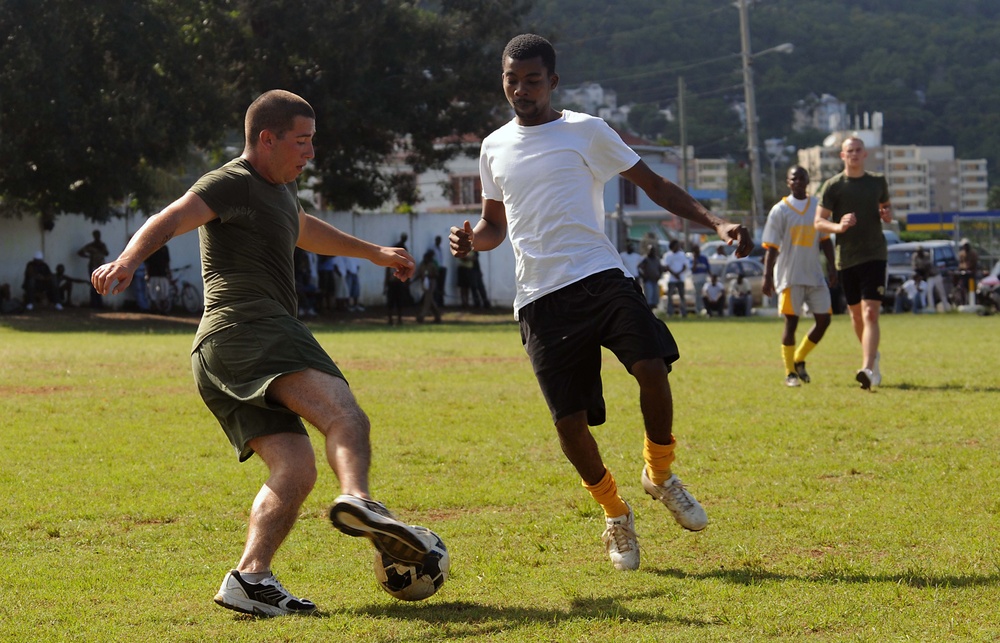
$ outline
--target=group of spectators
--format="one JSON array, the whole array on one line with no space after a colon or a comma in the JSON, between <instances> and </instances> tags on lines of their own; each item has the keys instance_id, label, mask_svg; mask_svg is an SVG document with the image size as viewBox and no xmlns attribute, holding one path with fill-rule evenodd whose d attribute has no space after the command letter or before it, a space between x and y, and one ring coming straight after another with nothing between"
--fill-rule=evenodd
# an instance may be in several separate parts
<instances>
[{"instance_id":1,"label":"group of spectators","mask_svg":"<svg viewBox=\"0 0 1000 643\"><path fill-rule=\"evenodd\" d=\"M46 304L59 311L72 304L72 293L74 284L90 284L89 280L72 277L66 273L65 264L58 263L54 271L46 261L43 251L36 251L25 266L22 283L23 299L19 300L15 297L9 284L0 284L0 312L8 313L20 310L33 311L37 305ZM88 274L101 265L109 254L109 250L102 240L100 231L94 230L93 239L78 250L77 255L88 260ZM103 297L90 286L90 307L103 308Z\"/></svg>"},{"instance_id":2,"label":"group of spectators","mask_svg":"<svg viewBox=\"0 0 1000 643\"><path fill-rule=\"evenodd\" d=\"M912 276L899 286L895 294L894 312L899 313L909 311L913 313L920 313L926 310L936 311L939 304L943 312L951 311L951 302L945 287L945 280L941 270L935 263L930 254L922 246L918 246L911 259ZM968 239L963 238L959 243L958 262L958 269L952 276L951 288L955 302L959 304L966 303L967 292L974 291L979 269L978 264L978 255Z\"/></svg>"},{"instance_id":3,"label":"group of spectators","mask_svg":"<svg viewBox=\"0 0 1000 643\"><path fill-rule=\"evenodd\" d=\"M727 284L721 282L707 257L702 254L699 246L693 245L689 254L684 252L678 239L668 243L668 252L661 257L656 239L643 237L642 253L636 252L635 242L629 241L621 255L624 264L643 292L647 303L652 310L665 305L666 315L673 317L677 311L683 319L687 314L686 291L686 276L690 271L696 315L712 316L746 316L751 313L752 305L751 285L741 275ZM666 274L666 287L661 300L661 280ZM720 248L719 253L726 259L725 252ZM674 302L675 295L679 303L676 307Z\"/></svg>"},{"instance_id":4,"label":"group of spectators","mask_svg":"<svg viewBox=\"0 0 1000 643\"><path fill-rule=\"evenodd\" d=\"M296 287L300 318L340 312L360 312L366 309L360 302L360 261L354 257L317 255L296 247L294 255ZM392 269L386 269L383 281L383 293L385 297L389 324L401 324L405 309L417 307L416 319L419 324L429 317L440 323L448 274L442 238L439 234L422 256L412 280L414 286L397 278ZM471 307L487 309L491 307L477 253L457 260L457 279L462 309ZM408 233L402 233L393 246L408 251ZM419 296L415 296L414 290L419 290Z\"/></svg>"}]
</instances>

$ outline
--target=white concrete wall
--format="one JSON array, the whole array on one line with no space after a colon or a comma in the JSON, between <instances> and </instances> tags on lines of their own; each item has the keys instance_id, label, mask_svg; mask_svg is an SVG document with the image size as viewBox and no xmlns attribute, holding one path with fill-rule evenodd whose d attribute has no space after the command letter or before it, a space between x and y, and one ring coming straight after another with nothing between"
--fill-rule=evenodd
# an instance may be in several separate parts
<instances>
[{"instance_id":1,"label":"white concrete wall","mask_svg":"<svg viewBox=\"0 0 1000 643\"><path fill-rule=\"evenodd\" d=\"M0 283L9 283L14 297L21 298L24 267L36 251L42 251L53 272L57 264L64 263L67 275L87 280L87 260L76 255L77 251L92 239L92 231L98 229L113 258L122 251L128 239L143 223L145 218L138 214L128 220L118 219L106 224L94 224L81 216L66 215L57 217L53 231L43 233L37 217L15 218L0 218ZM318 213L320 217L342 230L358 237L383 245L394 244L404 230L409 236L408 249L418 261L433 242L435 235L442 235L446 255L447 277L446 304L455 305L460 302L456 284L457 269L454 260L447 252L447 239L451 225L460 225L465 218L475 221L479 215L441 214ZM493 305L511 307L515 296L513 253L508 239L501 246L479 256L487 292ZM192 232L169 241L172 268L191 265L181 276L201 287L199 254L197 232ZM361 271L361 302L366 305L384 305L383 285L384 269L363 261ZM88 288L78 283L73 289L73 303L85 306L89 302ZM105 298L106 304L119 309L127 299L128 294Z\"/></svg>"}]
</instances>

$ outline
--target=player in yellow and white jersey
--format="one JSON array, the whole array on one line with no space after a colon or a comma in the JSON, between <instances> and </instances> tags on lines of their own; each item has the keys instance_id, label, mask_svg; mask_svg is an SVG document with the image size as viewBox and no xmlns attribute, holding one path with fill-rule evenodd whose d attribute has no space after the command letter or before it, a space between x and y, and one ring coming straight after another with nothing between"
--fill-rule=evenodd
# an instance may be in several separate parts
<instances>
[{"instance_id":1,"label":"player in yellow and white jersey","mask_svg":"<svg viewBox=\"0 0 1000 643\"><path fill-rule=\"evenodd\" d=\"M771 208L763 233L762 244L766 248L763 293L768 296L779 295L778 310L786 318L782 339L782 356L786 373L785 384L792 388L810 382L805 363L806 357L822 338L831 321L831 302L829 286L837 283L837 273L835 267L833 245L828 235L819 233L813 226L817 199L806 194L809 177L808 172L798 165L789 169L786 181L791 193ZM795 335L799 317L806 310L813 315L815 324L796 348ZM820 260L820 249L826 257L827 273L825 277Z\"/></svg>"}]
</instances>

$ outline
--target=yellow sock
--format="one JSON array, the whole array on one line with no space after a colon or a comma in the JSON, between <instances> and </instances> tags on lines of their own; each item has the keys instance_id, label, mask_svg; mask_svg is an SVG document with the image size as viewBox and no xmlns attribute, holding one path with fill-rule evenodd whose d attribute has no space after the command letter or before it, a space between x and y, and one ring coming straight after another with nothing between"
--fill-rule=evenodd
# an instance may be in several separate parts
<instances>
[{"instance_id":1,"label":"yellow sock","mask_svg":"<svg viewBox=\"0 0 1000 643\"><path fill-rule=\"evenodd\" d=\"M647 436L644 440L644 449L643 453L647 475L654 484L660 485L672 476L671 466L675 458L675 454L676 438L668 445L662 445L652 442Z\"/></svg>"},{"instance_id":2,"label":"yellow sock","mask_svg":"<svg viewBox=\"0 0 1000 643\"><path fill-rule=\"evenodd\" d=\"M783 345L781 347L782 357L786 372L787 375L795 372L794 364L795 360L795 347Z\"/></svg>"},{"instance_id":3,"label":"yellow sock","mask_svg":"<svg viewBox=\"0 0 1000 643\"><path fill-rule=\"evenodd\" d=\"M816 343L812 342L806 335L799 344L798 348L795 350L794 359L795 362L804 362L809 353L816 347Z\"/></svg>"},{"instance_id":4,"label":"yellow sock","mask_svg":"<svg viewBox=\"0 0 1000 643\"><path fill-rule=\"evenodd\" d=\"M617 517L627 514L629 510L627 504L619 497L615 479L607 468L605 474L601 481L594 485L588 485L585 481L581 481L583 486L590 492L593 497L602 507L607 517Z\"/></svg>"}]
</instances>

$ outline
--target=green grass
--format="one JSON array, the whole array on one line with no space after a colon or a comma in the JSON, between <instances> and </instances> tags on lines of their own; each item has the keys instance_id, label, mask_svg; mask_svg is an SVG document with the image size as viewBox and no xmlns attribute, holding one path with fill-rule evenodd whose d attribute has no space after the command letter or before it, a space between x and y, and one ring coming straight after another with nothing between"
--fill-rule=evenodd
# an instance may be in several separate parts
<instances>
[{"instance_id":1,"label":"green grass","mask_svg":"<svg viewBox=\"0 0 1000 643\"><path fill-rule=\"evenodd\" d=\"M241 465L195 391L187 360L194 326L153 319L107 319L75 312L73 317L0 318L0 489L0 641L792 641L993 640L1000 637L1000 554L996 553L1000 512L998 319L963 315L883 316L883 386L872 394L859 391L852 379L861 351L842 315L808 361L813 383L796 390L782 386L778 319L690 321L671 325L683 353L671 376L680 446L675 469L706 507L712 524L701 534L683 532L639 485L642 437L634 383L609 353L604 363L609 422L595 431L606 461L635 510L643 558L638 573L614 572L600 545L601 514L563 457L514 324L506 311L485 324L457 323L390 330L381 325L314 325L317 336L342 367L373 423L373 492L404 518L441 533L453 557L452 575L437 596L418 604L398 603L375 586L370 546L332 530L325 513L339 487L326 469L274 567L289 589L318 603L322 613L316 618L251 619L216 607L211 596L242 550L248 508L265 475L258 458Z\"/></svg>"}]
</instances>

